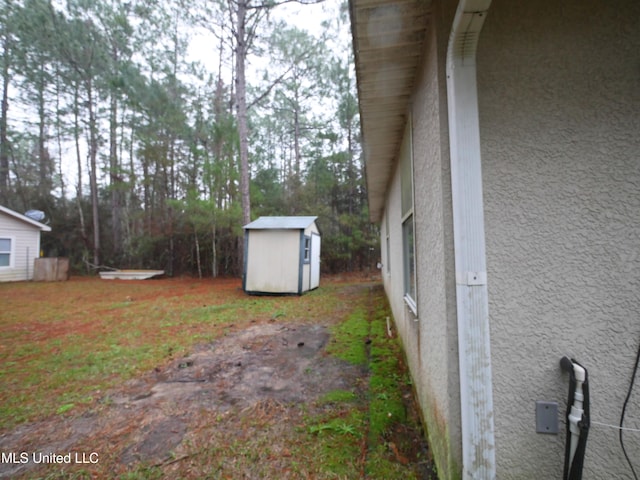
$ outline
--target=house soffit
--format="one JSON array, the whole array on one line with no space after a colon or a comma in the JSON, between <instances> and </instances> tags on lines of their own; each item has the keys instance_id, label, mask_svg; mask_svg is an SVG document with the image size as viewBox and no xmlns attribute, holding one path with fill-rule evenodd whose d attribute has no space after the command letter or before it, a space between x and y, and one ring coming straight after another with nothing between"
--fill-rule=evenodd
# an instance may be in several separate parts
<instances>
[{"instance_id":1,"label":"house soffit","mask_svg":"<svg viewBox=\"0 0 640 480\"><path fill-rule=\"evenodd\" d=\"M364 154L371 221L380 221L382 214L387 187L400 146L407 116L408 103L412 95L419 65L422 57L430 0L350 0L351 19Z\"/></svg>"}]
</instances>

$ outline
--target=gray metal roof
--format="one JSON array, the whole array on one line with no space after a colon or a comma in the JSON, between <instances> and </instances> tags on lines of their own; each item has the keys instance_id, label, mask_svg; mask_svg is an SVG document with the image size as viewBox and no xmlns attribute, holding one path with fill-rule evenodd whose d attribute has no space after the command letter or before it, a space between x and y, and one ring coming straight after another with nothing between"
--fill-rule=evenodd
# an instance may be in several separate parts
<instances>
[{"instance_id":1,"label":"gray metal roof","mask_svg":"<svg viewBox=\"0 0 640 480\"><path fill-rule=\"evenodd\" d=\"M264 216L242 227L245 229L305 229L315 222L318 216Z\"/></svg>"}]
</instances>

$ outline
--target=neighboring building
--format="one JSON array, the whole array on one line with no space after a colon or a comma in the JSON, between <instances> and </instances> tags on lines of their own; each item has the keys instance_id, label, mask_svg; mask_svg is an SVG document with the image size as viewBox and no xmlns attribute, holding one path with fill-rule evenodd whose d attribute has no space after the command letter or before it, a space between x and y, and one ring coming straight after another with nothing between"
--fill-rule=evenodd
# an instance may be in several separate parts
<instances>
[{"instance_id":1,"label":"neighboring building","mask_svg":"<svg viewBox=\"0 0 640 480\"><path fill-rule=\"evenodd\" d=\"M636 0L429 1L350 0L351 15L371 219L381 225L383 281L408 361L440 479L562 479L566 433L564 422L569 378L558 366L564 354L579 360L589 371L592 421L584 463L584 479L633 478L619 441L618 425L629 390L625 426L640 428L640 385L633 388L632 375L640 340L640 3ZM560 419L558 435L536 433L536 401L558 402ZM626 451L640 473L640 438L636 430L624 433Z\"/></svg>"},{"instance_id":2,"label":"neighboring building","mask_svg":"<svg viewBox=\"0 0 640 480\"><path fill-rule=\"evenodd\" d=\"M34 260L40 256L40 233L51 231L50 227L0 205L0 281L17 281L32 280L34 271Z\"/></svg>"},{"instance_id":3,"label":"neighboring building","mask_svg":"<svg viewBox=\"0 0 640 480\"><path fill-rule=\"evenodd\" d=\"M317 216L276 216L272 217L262 217L244 226L245 232L243 286L244 291L251 294L301 294L319 286L320 274L320 258L321 238L316 222Z\"/></svg>"}]
</instances>

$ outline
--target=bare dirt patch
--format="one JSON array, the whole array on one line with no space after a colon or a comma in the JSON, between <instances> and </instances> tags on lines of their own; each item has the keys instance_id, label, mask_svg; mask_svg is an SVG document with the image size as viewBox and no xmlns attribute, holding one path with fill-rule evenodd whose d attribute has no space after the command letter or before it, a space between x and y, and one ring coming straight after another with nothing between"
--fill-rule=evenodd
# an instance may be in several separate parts
<instances>
[{"instance_id":1,"label":"bare dirt patch","mask_svg":"<svg viewBox=\"0 0 640 480\"><path fill-rule=\"evenodd\" d=\"M87 455L94 452L101 456L117 457L122 466L142 461L154 464L169 460L173 452L183 440L189 425L197 423L199 417L215 414L221 416L271 401L277 404L310 403L324 393L334 390L353 388L357 380L363 373L360 368L326 355L323 349L330 337L326 327L319 325L301 325L267 322L231 334L208 345L201 345L191 355L180 358L139 378L129 381L119 389L110 392L100 400L98 407L80 416L67 418L55 417L45 421L20 427L13 432L0 437L0 451L56 453L72 452ZM7 478L36 467L31 454L28 463L0 463L0 477Z\"/></svg>"}]
</instances>

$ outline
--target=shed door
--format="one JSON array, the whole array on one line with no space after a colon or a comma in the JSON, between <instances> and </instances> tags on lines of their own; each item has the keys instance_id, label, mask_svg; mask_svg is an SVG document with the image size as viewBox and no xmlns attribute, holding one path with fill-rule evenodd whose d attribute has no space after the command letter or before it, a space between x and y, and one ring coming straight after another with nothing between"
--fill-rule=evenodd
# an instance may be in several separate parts
<instances>
[{"instance_id":1,"label":"shed door","mask_svg":"<svg viewBox=\"0 0 640 480\"><path fill-rule=\"evenodd\" d=\"M310 290L319 287L320 275L320 236L314 233L311 236L311 241L310 282Z\"/></svg>"}]
</instances>

